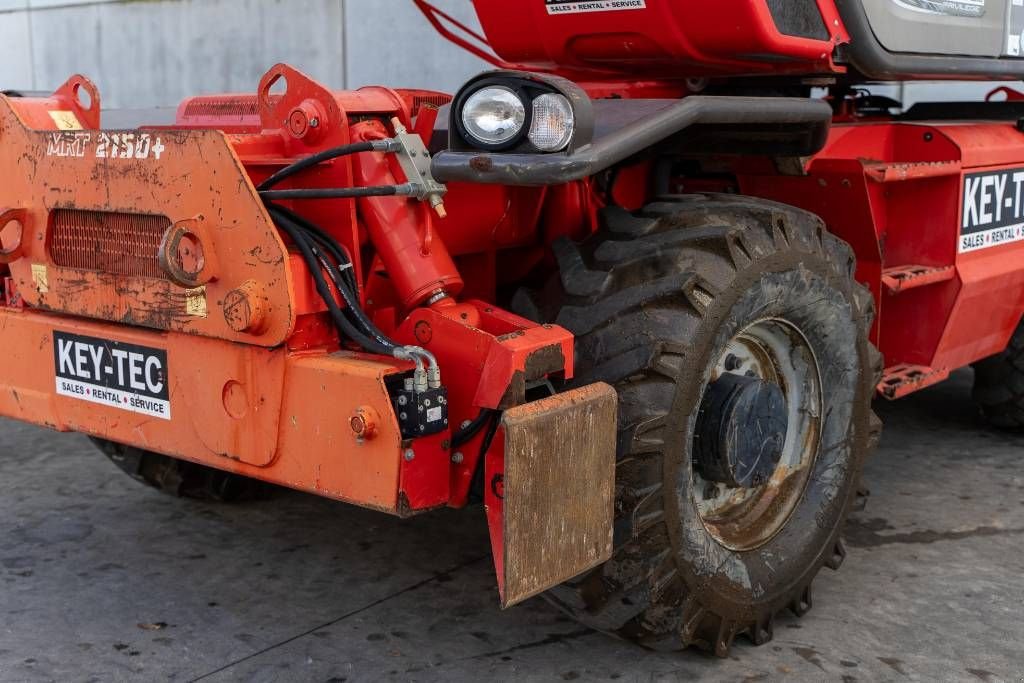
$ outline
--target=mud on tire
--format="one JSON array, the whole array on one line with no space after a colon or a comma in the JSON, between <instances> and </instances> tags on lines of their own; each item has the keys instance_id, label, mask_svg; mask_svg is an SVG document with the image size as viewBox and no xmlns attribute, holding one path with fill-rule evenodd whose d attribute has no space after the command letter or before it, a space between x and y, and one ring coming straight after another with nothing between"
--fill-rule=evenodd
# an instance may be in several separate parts
<instances>
[{"instance_id":1,"label":"mud on tire","mask_svg":"<svg viewBox=\"0 0 1024 683\"><path fill-rule=\"evenodd\" d=\"M556 245L560 276L541 293L517 293L515 307L525 315L564 326L577 335L577 386L603 380L616 386L620 400L614 557L604 566L550 592L549 599L587 625L655 649L674 650L693 645L725 657L737 635L744 634L757 645L771 640L774 617L785 608L800 616L812 607L811 583L823 565L837 570L845 554L839 532L856 496L862 464L878 433L870 405L880 361L867 336L875 312L870 294L853 281L854 255L846 244L827 233L821 219L797 209L756 199L715 195L693 195L653 203L634 215L616 207L605 210L601 232L580 246L564 240ZM820 445L795 506L779 532L754 549L733 551L710 532L695 508L691 459L695 423L713 364L727 342L747 326L764 319L780 319L800 329L817 358L822 388Z\"/></svg>"},{"instance_id":2,"label":"mud on tire","mask_svg":"<svg viewBox=\"0 0 1024 683\"><path fill-rule=\"evenodd\" d=\"M169 495L200 500L228 503L251 501L268 497L273 487L262 482L190 462L106 440L89 437L95 446L121 470L138 481Z\"/></svg>"}]
</instances>

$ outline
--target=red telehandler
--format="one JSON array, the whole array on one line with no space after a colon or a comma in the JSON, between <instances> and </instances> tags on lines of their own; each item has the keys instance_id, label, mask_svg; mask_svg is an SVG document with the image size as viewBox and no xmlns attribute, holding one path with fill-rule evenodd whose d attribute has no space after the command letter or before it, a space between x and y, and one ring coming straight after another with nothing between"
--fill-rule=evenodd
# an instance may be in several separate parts
<instances>
[{"instance_id":1,"label":"red telehandler","mask_svg":"<svg viewBox=\"0 0 1024 683\"><path fill-rule=\"evenodd\" d=\"M271 68L254 94L195 97L181 104L174 124L103 130L100 94L87 78L75 76L50 96L0 96L0 340L0 415L90 436L123 470L164 492L225 500L254 496L269 482L401 516L483 502L503 607L542 593L584 624L656 649L699 646L724 657L738 634L760 644L771 639L775 615L811 609L811 585L822 566L837 570L844 559L841 528L858 497L861 468L879 435L872 397L899 398L975 364L977 403L998 427L1024 427L1024 101L1011 89L1002 101L902 105L863 88L881 81L1020 79L1024 9L1007 0L477 0L482 36L422 0L413 1L442 34L495 64L455 94L376 87L333 92L285 64Z\"/></svg>"}]
</instances>

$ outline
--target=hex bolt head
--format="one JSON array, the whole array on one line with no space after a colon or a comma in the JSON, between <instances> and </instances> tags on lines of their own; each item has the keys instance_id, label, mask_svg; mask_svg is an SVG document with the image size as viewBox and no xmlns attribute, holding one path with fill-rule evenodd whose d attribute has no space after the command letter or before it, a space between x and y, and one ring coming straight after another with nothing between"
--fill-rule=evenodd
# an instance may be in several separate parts
<instances>
[{"instance_id":1,"label":"hex bolt head","mask_svg":"<svg viewBox=\"0 0 1024 683\"><path fill-rule=\"evenodd\" d=\"M406 405L408 401L408 397L404 395L400 395L397 400L398 404L402 406Z\"/></svg>"},{"instance_id":2,"label":"hex bolt head","mask_svg":"<svg viewBox=\"0 0 1024 683\"><path fill-rule=\"evenodd\" d=\"M404 453L404 459L408 462L412 462L415 458L415 453L413 449L407 449Z\"/></svg>"},{"instance_id":3,"label":"hex bolt head","mask_svg":"<svg viewBox=\"0 0 1024 683\"><path fill-rule=\"evenodd\" d=\"M459 464L463 463L464 459L464 455L460 452L455 452L451 457L451 461L455 464Z\"/></svg>"},{"instance_id":4,"label":"hex bolt head","mask_svg":"<svg viewBox=\"0 0 1024 683\"><path fill-rule=\"evenodd\" d=\"M467 429L472 423L470 420L465 420L460 424L460 429L463 430Z\"/></svg>"}]
</instances>

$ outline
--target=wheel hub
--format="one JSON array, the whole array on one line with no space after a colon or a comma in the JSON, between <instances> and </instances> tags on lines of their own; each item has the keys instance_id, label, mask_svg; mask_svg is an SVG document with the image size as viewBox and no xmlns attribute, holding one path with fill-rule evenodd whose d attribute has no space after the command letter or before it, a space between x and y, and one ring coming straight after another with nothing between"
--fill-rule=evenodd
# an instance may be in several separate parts
<instances>
[{"instance_id":1,"label":"wheel hub","mask_svg":"<svg viewBox=\"0 0 1024 683\"><path fill-rule=\"evenodd\" d=\"M779 318L767 318L749 325L729 340L712 366L692 435L692 495L704 527L723 545L739 552L754 549L767 542L783 528L802 495L819 448L822 411L822 386L820 370L809 342L795 325Z\"/></svg>"},{"instance_id":2,"label":"wheel hub","mask_svg":"<svg viewBox=\"0 0 1024 683\"><path fill-rule=\"evenodd\" d=\"M704 397L696 429L695 450L695 465L705 480L736 488L751 489L761 486L770 480L781 459L788 431L788 410L785 395L778 384L758 378L726 373L709 385Z\"/></svg>"}]
</instances>

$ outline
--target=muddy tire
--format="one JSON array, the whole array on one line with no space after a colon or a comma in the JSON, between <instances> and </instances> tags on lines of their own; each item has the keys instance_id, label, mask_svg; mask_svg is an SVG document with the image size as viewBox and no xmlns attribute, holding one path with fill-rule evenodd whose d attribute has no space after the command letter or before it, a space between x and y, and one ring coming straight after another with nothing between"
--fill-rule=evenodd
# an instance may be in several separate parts
<instances>
[{"instance_id":1,"label":"muddy tire","mask_svg":"<svg viewBox=\"0 0 1024 683\"><path fill-rule=\"evenodd\" d=\"M175 459L164 455L100 439L91 438L94 445L120 469L134 479L161 492L178 497L225 503L243 502L267 498L273 488L268 484L194 463Z\"/></svg>"},{"instance_id":2,"label":"muddy tire","mask_svg":"<svg viewBox=\"0 0 1024 683\"><path fill-rule=\"evenodd\" d=\"M974 364L975 374L973 392L973 398L990 424L998 428L1017 431L1024 430L1024 322L1014 332L1006 349L1001 353Z\"/></svg>"},{"instance_id":3,"label":"muddy tire","mask_svg":"<svg viewBox=\"0 0 1024 683\"><path fill-rule=\"evenodd\" d=\"M839 533L856 497L863 462L879 435L871 406L880 360L867 338L875 308L869 293L853 281L854 257L849 246L827 233L820 218L793 208L756 199L711 195L667 198L633 214L616 207L604 211L601 232L581 245L562 240L555 248L561 273L543 292L515 296L518 311L563 326L577 334L575 387L605 380L619 392L617 491L614 556L606 565L548 593L549 599L586 625L662 651L697 646L725 657L737 635L744 634L756 645L771 640L775 615L787 609L799 616L811 609L811 586L822 565L838 570L845 553ZM713 376L723 377L721 357L740 368L728 348L755 333L794 340L789 374L814 361L817 386L800 394L787 389L787 406L798 400L817 416L798 424L816 431L803 447L785 437L779 453L802 453L800 461L785 460L753 490L709 487L703 444L695 448ZM791 377L781 384L800 385Z\"/></svg>"}]
</instances>

